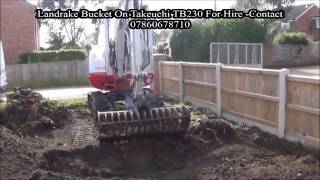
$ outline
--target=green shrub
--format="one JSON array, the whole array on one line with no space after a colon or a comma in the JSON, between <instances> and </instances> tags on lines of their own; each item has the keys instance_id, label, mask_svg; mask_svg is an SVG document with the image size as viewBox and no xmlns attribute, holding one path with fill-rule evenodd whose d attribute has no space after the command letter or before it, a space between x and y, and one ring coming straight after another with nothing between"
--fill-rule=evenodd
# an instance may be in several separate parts
<instances>
[{"instance_id":1,"label":"green shrub","mask_svg":"<svg viewBox=\"0 0 320 180\"><path fill-rule=\"evenodd\" d=\"M236 42L259 43L264 42L267 31L266 27L263 23L252 19L245 18L241 19L221 19L203 20L193 21L190 29L181 30L181 29L174 30L170 41L171 53L174 60L192 61L209 62L209 47L211 42Z\"/></svg>"},{"instance_id":2,"label":"green shrub","mask_svg":"<svg viewBox=\"0 0 320 180\"><path fill-rule=\"evenodd\" d=\"M308 42L307 35L305 33L301 32L282 32L278 34L277 35L274 40L274 43L281 44L308 44Z\"/></svg>"},{"instance_id":3,"label":"green shrub","mask_svg":"<svg viewBox=\"0 0 320 180\"><path fill-rule=\"evenodd\" d=\"M83 50L61 50L57 55L58 60L62 61L77 60L84 60L85 58L85 51Z\"/></svg>"},{"instance_id":4,"label":"green shrub","mask_svg":"<svg viewBox=\"0 0 320 180\"><path fill-rule=\"evenodd\" d=\"M29 60L31 62L29 63L48 62L61 61L80 60L84 60L85 58L85 51L80 49L68 49L68 50L48 51L38 51L23 53L19 56L20 60L19 63L22 64L28 63Z\"/></svg>"},{"instance_id":5,"label":"green shrub","mask_svg":"<svg viewBox=\"0 0 320 180\"><path fill-rule=\"evenodd\" d=\"M53 112L58 110L59 106L58 102L53 100L45 100L41 102L40 105L41 112L44 114L49 114L53 113Z\"/></svg>"},{"instance_id":6,"label":"green shrub","mask_svg":"<svg viewBox=\"0 0 320 180\"><path fill-rule=\"evenodd\" d=\"M21 64L25 64L28 63L28 58L30 54L31 53L22 53L21 55L20 53L19 59L20 59L19 63Z\"/></svg>"}]
</instances>

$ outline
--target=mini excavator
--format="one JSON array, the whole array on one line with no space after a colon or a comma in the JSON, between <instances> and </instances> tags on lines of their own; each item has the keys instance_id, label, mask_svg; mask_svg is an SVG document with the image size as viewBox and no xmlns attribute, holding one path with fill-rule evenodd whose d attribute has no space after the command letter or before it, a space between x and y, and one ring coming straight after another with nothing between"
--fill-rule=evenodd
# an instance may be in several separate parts
<instances>
[{"instance_id":1,"label":"mini excavator","mask_svg":"<svg viewBox=\"0 0 320 180\"><path fill-rule=\"evenodd\" d=\"M184 136L188 129L190 123L191 117L189 108L183 106L179 107L168 107L164 105L164 101L162 96L150 89L150 85L153 81L154 77L153 46L153 30L147 29L130 29L128 26L129 19L104 19L102 27L103 32L99 39L99 45L91 50L89 56L89 81L91 85L100 90L88 94L88 105L96 121L95 122L100 133L99 137L100 141L120 141L125 139L141 137L170 135L175 136ZM136 9L146 9L142 2L137 0L121 0L118 7L123 10Z\"/></svg>"}]
</instances>

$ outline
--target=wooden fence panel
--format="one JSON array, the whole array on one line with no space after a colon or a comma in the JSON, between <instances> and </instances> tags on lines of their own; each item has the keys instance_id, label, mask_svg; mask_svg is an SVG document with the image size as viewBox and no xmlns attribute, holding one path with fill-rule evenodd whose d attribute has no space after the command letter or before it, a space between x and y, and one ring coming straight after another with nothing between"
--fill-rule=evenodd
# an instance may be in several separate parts
<instances>
[{"instance_id":1,"label":"wooden fence panel","mask_svg":"<svg viewBox=\"0 0 320 180\"><path fill-rule=\"evenodd\" d=\"M7 75L7 79L9 84L14 84L18 83L42 80L80 80L87 79L88 73L88 60L82 61L64 61L58 62L36 63L27 64L7 65L6 67Z\"/></svg>"},{"instance_id":2,"label":"wooden fence panel","mask_svg":"<svg viewBox=\"0 0 320 180\"><path fill-rule=\"evenodd\" d=\"M277 102L272 102L260 99L257 99L252 97L248 97L241 95L234 94L222 92L222 111L224 112L228 112L245 118L249 118L252 120L256 121L257 123L261 123L275 127L279 126L278 125L278 106Z\"/></svg>"},{"instance_id":3,"label":"wooden fence panel","mask_svg":"<svg viewBox=\"0 0 320 180\"><path fill-rule=\"evenodd\" d=\"M203 101L207 101L211 103L216 103L216 89L211 87L201 85L189 84L184 84L184 88L185 96L186 96L199 99ZM202 93L199 93L200 92Z\"/></svg>"},{"instance_id":4,"label":"wooden fence panel","mask_svg":"<svg viewBox=\"0 0 320 180\"><path fill-rule=\"evenodd\" d=\"M29 66L26 64L25 63L22 67L22 74L23 72L22 77L23 81L28 81L29 79L34 80L36 80L38 76L37 70L38 68L37 64L33 64Z\"/></svg>"},{"instance_id":5,"label":"wooden fence panel","mask_svg":"<svg viewBox=\"0 0 320 180\"><path fill-rule=\"evenodd\" d=\"M215 78L216 80L215 73L215 66L198 66L187 64L186 66L184 63L183 67L184 75L184 80L196 81L208 83L213 84L215 84Z\"/></svg>"},{"instance_id":6,"label":"wooden fence panel","mask_svg":"<svg viewBox=\"0 0 320 180\"><path fill-rule=\"evenodd\" d=\"M188 63L187 64L183 64L183 76L184 96L186 96L199 99L203 101L207 101L211 103L216 103L216 87L215 82L216 84L215 66L206 64L206 66Z\"/></svg>"},{"instance_id":7,"label":"wooden fence panel","mask_svg":"<svg viewBox=\"0 0 320 180\"><path fill-rule=\"evenodd\" d=\"M259 73L259 69L251 72L241 71L237 71L237 69L233 69L223 68L221 77L222 79L222 110L236 115L251 119L260 123L276 127L278 126L278 77L274 75L270 74L265 74Z\"/></svg>"},{"instance_id":8,"label":"wooden fence panel","mask_svg":"<svg viewBox=\"0 0 320 180\"><path fill-rule=\"evenodd\" d=\"M222 77L222 88L235 90L247 92L264 95L268 96L277 97L279 96L278 81L278 79L277 74L263 74L259 72L262 70L256 70L252 72L238 71L234 68L227 68L223 68L221 79Z\"/></svg>"},{"instance_id":9,"label":"wooden fence panel","mask_svg":"<svg viewBox=\"0 0 320 180\"><path fill-rule=\"evenodd\" d=\"M200 104L213 109L217 114L230 117L233 120L248 123L259 127L266 131L276 134L281 138L285 138L293 141L297 141L307 146L315 147L320 149L320 96L320 83L319 78L304 77L292 75L288 75L288 69L276 70L230 67L227 67L217 64L161 62L161 67L160 84L163 84L163 92L179 96L182 101L184 96L196 104Z\"/></svg>"},{"instance_id":10,"label":"wooden fence panel","mask_svg":"<svg viewBox=\"0 0 320 180\"><path fill-rule=\"evenodd\" d=\"M179 68L178 64L168 65L170 64L164 64L164 63L160 65L161 81L161 89L162 91L174 94L179 94Z\"/></svg>"},{"instance_id":11,"label":"wooden fence panel","mask_svg":"<svg viewBox=\"0 0 320 180\"><path fill-rule=\"evenodd\" d=\"M303 78L303 77L289 75L287 82L287 98L286 117L287 115L286 122L286 130L289 132L304 135L311 138L315 138L320 139L320 118L319 120L320 113L319 108L320 110L320 83L318 79Z\"/></svg>"},{"instance_id":12,"label":"wooden fence panel","mask_svg":"<svg viewBox=\"0 0 320 180\"><path fill-rule=\"evenodd\" d=\"M161 66L161 72L162 78L166 79L171 78L179 78L179 70L178 63L172 64L173 65L162 63Z\"/></svg>"},{"instance_id":13,"label":"wooden fence panel","mask_svg":"<svg viewBox=\"0 0 320 180\"><path fill-rule=\"evenodd\" d=\"M162 91L174 94L179 94L179 84L178 80L168 79L163 79L162 84Z\"/></svg>"}]
</instances>

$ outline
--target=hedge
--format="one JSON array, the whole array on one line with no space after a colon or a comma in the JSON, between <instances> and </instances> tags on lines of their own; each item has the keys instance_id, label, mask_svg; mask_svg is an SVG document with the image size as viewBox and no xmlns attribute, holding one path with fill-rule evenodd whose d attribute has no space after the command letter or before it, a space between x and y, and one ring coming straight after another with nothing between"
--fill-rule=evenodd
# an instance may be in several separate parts
<instances>
[{"instance_id":1,"label":"hedge","mask_svg":"<svg viewBox=\"0 0 320 180\"><path fill-rule=\"evenodd\" d=\"M75 60L85 60L85 51L80 49L68 49L68 50L48 51L38 51L23 53L19 56L20 59L19 64L33 63L44 62L66 61ZM30 59L30 62L28 62L28 59Z\"/></svg>"},{"instance_id":2,"label":"hedge","mask_svg":"<svg viewBox=\"0 0 320 180\"><path fill-rule=\"evenodd\" d=\"M277 35L274 40L275 43L280 44L308 44L308 42L307 35L305 33L301 32L284 32L277 34Z\"/></svg>"}]
</instances>

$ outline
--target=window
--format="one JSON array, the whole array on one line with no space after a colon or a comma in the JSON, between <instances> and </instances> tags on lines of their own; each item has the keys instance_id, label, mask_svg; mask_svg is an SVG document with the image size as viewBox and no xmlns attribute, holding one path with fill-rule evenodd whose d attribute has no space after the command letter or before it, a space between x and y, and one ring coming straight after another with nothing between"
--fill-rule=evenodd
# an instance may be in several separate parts
<instances>
[{"instance_id":1,"label":"window","mask_svg":"<svg viewBox=\"0 0 320 180\"><path fill-rule=\"evenodd\" d=\"M286 31L289 30L290 30L290 22L286 22L288 23L281 23L281 28Z\"/></svg>"},{"instance_id":2,"label":"window","mask_svg":"<svg viewBox=\"0 0 320 180\"><path fill-rule=\"evenodd\" d=\"M316 18L318 19L315 19L316 23L316 28L319 29L320 29L320 18Z\"/></svg>"}]
</instances>

